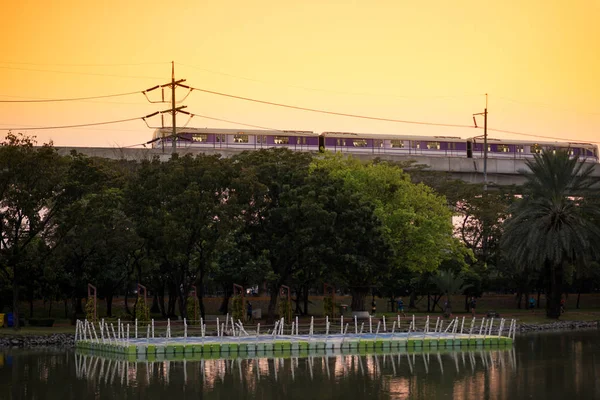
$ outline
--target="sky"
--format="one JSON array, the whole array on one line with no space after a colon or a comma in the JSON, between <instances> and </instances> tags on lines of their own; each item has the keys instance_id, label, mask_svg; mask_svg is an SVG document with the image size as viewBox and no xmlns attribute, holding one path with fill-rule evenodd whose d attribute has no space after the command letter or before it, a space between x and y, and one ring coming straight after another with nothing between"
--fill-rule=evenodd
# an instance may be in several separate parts
<instances>
[{"instance_id":1,"label":"sky","mask_svg":"<svg viewBox=\"0 0 600 400\"><path fill-rule=\"evenodd\" d=\"M474 113L484 112L488 93L489 128L577 141L600 143L600 0L505 0L501 1L447 0L373 0L369 1L329 0L276 1L142 0L89 2L78 0L25 0L4 3L0 32L0 129L62 126L136 118L170 108L169 104L149 103L142 94L72 102L8 103L2 101L83 97L138 92L171 81L171 61L175 61L175 76L193 87L262 100L324 110L391 119L472 126ZM194 91L179 104L194 114L236 122L232 123L197 117L190 119L188 127L241 128L246 124L278 129L472 137L484 133L472 127L457 128L378 121L314 113L248 102ZM67 129L17 130L60 146L120 147L141 144L151 139L152 132L141 119L124 123ZM552 140L490 131L490 137L541 140ZM161 125L160 116L147 119L151 126ZM160 90L148 93L151 100L160 100ZM181 101L188 91L177 88L176 97ZM189 122L186 115L178 115L178 126Z\"/></svg>"}]
</instances>

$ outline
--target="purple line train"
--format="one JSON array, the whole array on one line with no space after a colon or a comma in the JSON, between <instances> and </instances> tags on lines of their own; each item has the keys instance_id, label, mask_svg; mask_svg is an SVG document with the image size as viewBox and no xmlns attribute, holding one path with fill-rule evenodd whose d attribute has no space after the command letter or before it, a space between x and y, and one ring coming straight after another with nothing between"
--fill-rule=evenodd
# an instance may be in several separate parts
<instances>
[{"instance_id":1,"label":"purple line train","mask_svg":"<svg viewBox=\"0 0 600 400\"><path fill-rule=\"evenodd\" d=\"M375 134L340 132L329 132L317 133L310 131L295 131L195 128L178 128L177 148L200 148L249 150L265 148L284 147L297 151L317 151L324 149L346 153L379 155L388 154L479 158L483 158L484 149L482 138L473 138L463 139L459 137L441 136L414 136L387 134ZM488 138L488 158L518 159L531 157L538 152L562 149L587 162L598 162L598 146L590 143L566 142L532 141ZM154 148L171 148L171 128L156 129L151 142Z\"/></svg>"}]
</instances>

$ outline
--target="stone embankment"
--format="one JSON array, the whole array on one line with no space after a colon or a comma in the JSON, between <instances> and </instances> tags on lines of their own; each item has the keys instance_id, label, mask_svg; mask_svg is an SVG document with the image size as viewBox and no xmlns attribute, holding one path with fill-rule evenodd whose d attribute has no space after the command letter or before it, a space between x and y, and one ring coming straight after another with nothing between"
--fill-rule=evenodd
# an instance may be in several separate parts
<instances>
[{"instance_id":1,"label":"stone embankment","mask_svg":"<svg viewBox=\"0 0 600 400\"><path fill-rule=\"evenodd\" d=\"M51 335L39 335L35 336L29 335L14 335L0 336L0 347L23 347L28 348L42 346L65 347L74 347L74 334L53 334Z\"/></svg>"},{"instance_id":2,"label":"stone embankment","mask_svg":"<svg viewBox=\"0 0 600 400\"><path fill-rule=\"evenodd\" d=\"M530 324L522 323L518 325L518 332L522 333L538 331L555 330L571 330L576 329L595 328L599 327L599 321L558 321L553 323L537 324Z\"/></svg>"}]
</instances>

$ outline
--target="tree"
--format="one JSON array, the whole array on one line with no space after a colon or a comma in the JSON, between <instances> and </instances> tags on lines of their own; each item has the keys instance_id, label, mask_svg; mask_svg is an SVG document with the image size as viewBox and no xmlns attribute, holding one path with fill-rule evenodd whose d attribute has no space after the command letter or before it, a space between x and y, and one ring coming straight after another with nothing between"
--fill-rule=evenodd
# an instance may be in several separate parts
<instances>
[{"instance_id":1,"label":"tree","mask_svg":"<svg viewBox=\"0 0 600 400\"><path fill-rule=\"evenodd\" d=\"M157 159L152 162L143 162L138 175L131 183L127 191L128 203L128 214L134 219L137 233L145 241L145 246L157 269L154 274L154 285L162 285L166 279L169 289L169 306L166 314L174 314L176 301L182 316L186 316L186 303L187 295L192 285L197 284L199 291L201 316L205 318L204 308L202 300L204 280L217 257L230 229L236 199L231 189L234 175L230 161L216 156L199 155L195 157L188 155L183 157L173 157L166 163L161 164Z\"/></svg>"},{"instance_id":2,"label":"tree","mask_svg":"<svg viewBox=\"0 0 600 400\"><path fill-rule=\"evenodd\" d=\"M275 314L280 286L288 283L297 270L303 267L300 261L307 244L315 238L313 228L318 220L318 208L311 209L302 205L306 194L305 183L308 177L308 167L312 158L310 154L292 152L286 149L271 149L252 152L244 152L234 158L233 163L245 179L236 183L235 187L240 196L244 193L245 205L241 208L238 220L244 225L244 233L240 238L249 238L245 243L248 247L247 252L253 260L264 260L258 263L265 267L262 277L269 287L270 299L268 310L268 319L272 320Z\"/></svg>"},{"instance_id":3,"label":"tree","mask_svg":"<svg viewBox=\"0 0 600 400\"><path fill-rule=\"evenodd\" d=\"M444 314L448 316L452 315L451 295L463 293L470 285L465 284L463 278L459 275L450 270L439 269L436 274L431 277L431 281L435 284L442 294L446 296L446 304L444 308Z\"/></svg>"},{"instance_id":4,"label":"tree","mask_svg":"<svg viewBox=\"0 0 600 400\"><path fill-rule=\"evenodd\" d=\"M34 139L23 135L9 133L0 145L0 270L6 278L12 280L13 306L15 329L19 329L19 288L23 283L20 271L23 267L24 255L30 246L34 245L37 238L44 239L51 229L53 220L57 212L65 205L62 188L65 160L59 156L50 143L36 148Z\"/></svg>"},{"instance_id":5,"label":"tree","mask_svg":"<svg viewBox=\"0 0 600 400\"><path fill-rule=\"evenodd\" d=\"M443 260L455 259L464 264L467 258L472 257L472 253L452 236L452 213L444 198L438 195L430 188L422 184L413 184L408 175L395 165L386 162L376 161L364 163L359 160L339 154L327 153L313 162L313 168L322 168L329 171L332 176L343 180L349 190L360 195L363 200L374 205L375 216L381 221L383 233L394 254L390 267L388 285L400 285L403 280L401 275L408 271L420 274L435 271Z\"/></svg>"},{"instance_id":6,"label":"tree","mask_svg":"<svg viewBox=\"0 0 600 400\"><path fill-rule=\"evenodd\" d=\"M547 151L525 162L531 172L522 172L527 179L523 189L523 198L515 203L510 218L506 221L503 239L503 248L508 257L521 267L529 266L542 272L546 282L546 317L558 319L560 315L560 303L566 274L570 265L578 267L598 256L600 239L600 207L593 201L591 188L594 183L591 175L596 165L580 162L577 157L570 157L566 150Z\"/></svg>"}]
</instances>

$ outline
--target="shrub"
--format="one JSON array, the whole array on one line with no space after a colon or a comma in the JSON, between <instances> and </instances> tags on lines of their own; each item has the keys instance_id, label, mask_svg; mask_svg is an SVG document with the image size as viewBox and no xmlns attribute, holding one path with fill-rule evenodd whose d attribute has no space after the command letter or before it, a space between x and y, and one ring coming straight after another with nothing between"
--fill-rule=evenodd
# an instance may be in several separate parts
<instances>
[{"instance_id":1,"label":"shrub","mask_svg":"<svg viewBox=\"0 0 600 400\"><path fill-rule=\"evenodd\" d=\"M280 297L279 300L278 305L279 317L284 319L287 323L291 323L292 321L292 305L290 300L289 302L287 297Z\"/></svg>"},{"instance_id":2,"label":"shrub","mask_svg":"<svg viewBox=\"0 0 600 400\"><path fill-rule=\"evenodd\" d=\"M333 318L335 317L335 308L333 300L333 298L329 296L327 296L323 298L324 315Z\"/></svg>"},{"instance_id":3,"label":"shrub","mask_svg":"<svg viewBox=\"0 0 600 400\"><path fill-rule=\"evenodd\" d=\"M240 320L244 321L244 300L242 296L240 295L236 295L232 297L232 316L234 320L235 321Z\"/></svg>"},{"instance_id":4,"label":"shrub","mask_svg":"<svg viewBox=\"0 0 600 400\"><path fill-rule=\"evenodd\" d=\"M91 322L96 322L97 318L97 315L95 315L94 310L94 298L91 297L86 299L85 309L86 319Z\"/></svg>"},{"instance_id":5,"label":"shrub","mask_svg":"<svg viewBox=\"0 0 600 400\"><path fill-rule=\"evenodd\" d=\"M199 309L199 302L197 296L191 296L186 299L187 322L189 324L195 324L193 323L199 324L200 317L199 314L200 310Z\"/></svg>"},{"instance_id":6,"label":"shrub","mask_svg":"<svg viewBox=\"0 0 600 400\"><path fill-rule=\"evenodd\" d=\"M148 321L149 319L149 309L146 304L145 306L144 299L142 296L138 296L135 307L134 312L134 318L138 319L138 322L144 321Z\"/></svg>"}]
</instances>

